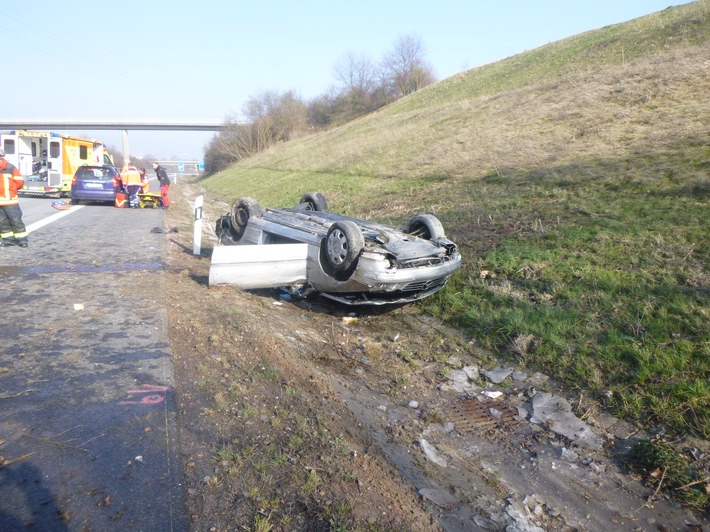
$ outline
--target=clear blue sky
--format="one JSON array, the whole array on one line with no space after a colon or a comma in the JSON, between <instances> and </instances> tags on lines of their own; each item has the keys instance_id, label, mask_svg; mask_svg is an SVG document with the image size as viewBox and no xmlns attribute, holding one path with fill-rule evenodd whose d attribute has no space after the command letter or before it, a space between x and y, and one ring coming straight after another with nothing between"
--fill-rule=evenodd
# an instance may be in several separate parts
<instances>
[{"instance_id":1,"label":"clear blue sky","mask_svg":"<svg viewBox=\"0 0 710 532\"><path fill-rule=\"evenodd\" d=\"M0 0L0 20L3 26L2 60L9 77L0 90L0 114L5 118L108 119L223 119L228 116L239 116L247 99L264 91L296 91L305 101L324 93L336 83L332 67L348 52L365 55L377 63L393 46L398 36L417 34L427 48L426 58L439 79L589 30L633 19L675 5L689 3L683 0L441 0L362 0L341 3L336 0L272 0L267 2L236 0L207 0L179 2L123 0L119 2L74 0L46 2ZM199 158L213 132L129 132L131 153L189 160ZM84 132L120 149L120 132Z\"/></svg>"}]
</instances>

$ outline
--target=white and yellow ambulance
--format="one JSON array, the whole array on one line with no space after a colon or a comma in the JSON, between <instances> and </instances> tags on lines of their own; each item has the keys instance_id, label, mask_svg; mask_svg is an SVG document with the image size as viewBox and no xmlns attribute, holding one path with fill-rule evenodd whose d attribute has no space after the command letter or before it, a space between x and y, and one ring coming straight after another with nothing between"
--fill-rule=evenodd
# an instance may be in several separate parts
<instances>
[{"instance_id":1,"label":"white and yellow ambulance","mask_svg":"<svg viewBox=\"0 0 710 532\"><path fill-rule=\"evenodd\" d=\"M0 133L0 144L5 151L5 158L19 169L24 178L24 186L21 192L26 192L68 196L70 191L72 178L77 169L83 165L114 165L111 156L101 141L59 134L52 132L43 132L23 130L14 130Z\"/></svg>"}]
</instances>

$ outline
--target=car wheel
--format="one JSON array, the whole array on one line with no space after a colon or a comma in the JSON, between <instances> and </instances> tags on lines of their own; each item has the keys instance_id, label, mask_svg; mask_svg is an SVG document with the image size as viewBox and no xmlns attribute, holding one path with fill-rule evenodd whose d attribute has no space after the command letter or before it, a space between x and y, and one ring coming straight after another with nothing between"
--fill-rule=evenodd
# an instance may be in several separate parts
<instances>
[{"instance_id":1,"label":"car wheel","mask_svg":"<svg viewBox=\"0 0 710 532\"><path fill-rule=\"evenodd\" d=\"M306 204L305 210L316 211L328 211L328 204L325 198L322 193L318 192L311 192L303 195L300 200L300 204Z\"/></svg>"},{"instance_id":2,"label":"car wheel","mask_svg":"<svg viewBox=\"0 0 710 532\"><path fill-rule=\"evenodd\" d=\"M325 240L325 257L328 264L334 272L339 273L348 272L354 268L358 258L364 247L364 238L359 228L354 222L348 221L340 221L332 224L327 233Z\"/></svg>"},{"instance_id":3,"label":"car wheel","mask_svg":"<svg viewBox=\"0 0 710 532\"><path fill-rule=\"evenodd\" d=\"M71 198L70 204L71 203L73 205L78 205L80 204L80 200L79 199Z\"/></svg>"},{"instance_id":4,"label":"car wheel","mask_svg":"<svg viewBox=\"0 0 710 532\"><path fill-rule=\"evenodd\" d=\"M240 239L246 228L249 218L253 216L259 216L263 212L257 201L252 198L247 197L236 199L232 207L230 219L232 226L232 231L237 239Z\"/></svg>"},{"instance_id":5,"label":"car wheel","mask_svg":"<svg viewBox=\"0 0 710 532\"><path fill-rule=\"evenodd\" d=\"M410 220L406 231L408 234L429 240L435 240L446 237L442 224L434 215L416 215Z\"/></svg>"}]
</instances>

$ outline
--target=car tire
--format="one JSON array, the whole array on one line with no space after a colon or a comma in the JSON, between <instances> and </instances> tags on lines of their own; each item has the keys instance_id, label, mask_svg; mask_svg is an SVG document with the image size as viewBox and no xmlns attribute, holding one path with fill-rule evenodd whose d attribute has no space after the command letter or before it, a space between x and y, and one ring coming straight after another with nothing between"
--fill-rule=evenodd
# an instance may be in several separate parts
<instances>
[{"instance_id":1,"label":"car tire","mask_svg":"<svg viewBox=\"0 0 710 532\"><path fill-rule=\"evenodd\" d=\"M338 276L345 274L349 274L353 271L359 257L364 247L364 238L360 229L354 222L348 221L338 221L331 225L324 240L324 257L330 269Z\"/></svg>"},{"instance_id":2,"label":"car tire","mask_svg":"<svg viewBox=\"0 0 710 532\"><path fill-rule=\"evenodd\" d=\"M243 198L238 198L233 204L230 215L230 219L232 226L232 232L237 241L244 235L249 218L261 215L263 211L257 201L252 198L245 197Z\"/></svg>"},{"instance_id":3,"label":"car tire","mask_svg":"<svg viewBox=\"0 0 710 532\"><path fill-rule=\"evenodd\" d=\"M73 205L78 205L80 204L80 200L79 199L71 198L70 203Z\"/></svg>"},{"instance_id":4,"label":"car tire","mask_svg":"<svg viewBox=\"0 0 710 532\"><path fill-rule=\"evenodd\" d=\"M303 195L300 200L300 204L306 204L305 210L316 211L328 211L328 204L325 198L322 193L318 192L311 192Z\"/></svg>"},{"instance_id":5,"label":"car tire","mask_svg":"<svg viewBox=\"0 0 710 532\"><path fill-rule=\"evenodd\" d=\"M406 231L408 234L429 240L436 240L441 238L445 238L445 233L441 222L434 215L423 214L425 215L417 215L410 219Z\"/></svg>"}]
</instances>

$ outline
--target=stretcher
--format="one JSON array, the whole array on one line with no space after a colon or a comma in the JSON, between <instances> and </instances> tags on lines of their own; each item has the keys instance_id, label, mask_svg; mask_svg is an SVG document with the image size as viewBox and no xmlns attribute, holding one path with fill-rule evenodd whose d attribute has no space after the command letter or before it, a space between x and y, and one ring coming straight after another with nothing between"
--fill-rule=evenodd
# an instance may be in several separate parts
<instances>
[{"instance_id":1,"label":"stretcher","mask_svg":"<svg viewBox=\"0 0 710 532\"><path fill-rule=\"evenodd\" d=\"M163 203L160 193L153 193L150 192L146 193L138 193L137 195L139 199L139 208L163 208Z\"/></svg>"}]
</instances>

